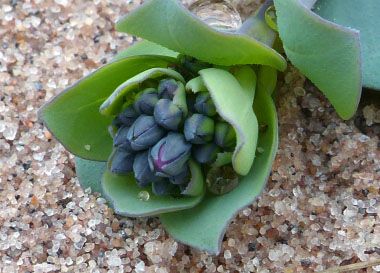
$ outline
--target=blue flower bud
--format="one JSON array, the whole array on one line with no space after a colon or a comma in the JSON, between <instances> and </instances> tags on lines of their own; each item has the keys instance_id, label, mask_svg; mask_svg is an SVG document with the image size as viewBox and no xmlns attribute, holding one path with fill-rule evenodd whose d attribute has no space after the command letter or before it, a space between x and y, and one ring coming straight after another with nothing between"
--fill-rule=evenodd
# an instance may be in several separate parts
<instances>
[{"instance_id":1,"label":"blue flower bud","mask_svg":"<svg viewBox=\"0 0 380 273\"><path fill-rule=\"evenodd\" d=\"M178 193L178 188L176 191L176 186L170 183L169 182L167 179L163 179L159 181L153 183L152 188L152 192L157 195L164 195Z\"/></svg>"},{"instance_id":2,"label":"blue flower bud","mask_svg":"<svg viewBox=\"0 0 380 273\"><path fill-rule=\"evenodd\" d=\"M210 92L201 92L197 94L196 99L194 106L194 107L198 113L203 114L210 117L214 116L217 114L215 105L209 93Z\"/></svg>"},{"instance_id":3,"label":"blue flower bud","mask_svg":"<svg viewBox=\"0 0 380 273\"><path fill-rule=\"evenodd\" d=\"M137 184L141 187L145 187L151 185L153 182L162 180L164 178L158 177L150 170L148 160L148 151L144 151L146 152L141 152L136 154L135 159L133 165L133 170Z\"/></svg>"},{"instance_id":4,"label":"blue flower bud","mask_svg":"<svg viewBox=\"0 0 380 273\"><path fill-rule=\"evenodd\" d=\"M152 146L165 135L164 129L159 126L154 120L153 116L149 116L141 115L133 124L128 132L127 137L131 144L132 149L136 151L146 149Z\"/></svg>"},{"instance_id":5,"label":"blue flower bud","mask_svg":"<svg viewBox=\"0 0 380 273\"><path fill-rule=\"evenodd\" d=\"M178 87L179 89L179 84L176 80L172 79L168 78L170 79L165 79L161 80L158 86L158 94L159 98L164 99L168 99L173 100L175 94L177 90Z\"/></svg>"},{"instance_id":6,"label":"blue flower bud","mask_svg":"<svg viewBox=\"0 0 380 273\"><path fill-rule=\"evenodd\" d=\"M117 118L123 125L127 126L131 126L138 117L139 115L134 108L135 107L131 104L130 103L118 116L117 114Z\"/></svg>"},{"instance_id":7,"label":"blue flower bud","mask_svg":"<svg viewBox=\"0 0 380 273\"><path fill-rule=\"evenodd\" d=\"M231 125L225 122L217 122L215 126L215 143L219 146L223 148L232 148L235 146L236 142L236 135L235 131Z\"/></svg>"},{"instance_id":8,"label":"blue flower bud","mask_svg":"<svg viewBox=\"0 0 380 273\"><path fill-rule=\"evenodd\" d=\"M138 94L134 102L134 106L136 111L141 114L152 115L153 115L154 107L156 104L158 100L158 96L157 91L153 88L148 88Z\"/></svg>"},{"instance_id":9,"label":"blue flower bud","mask_svg":"<svg viewBox=\"0 0 380 273\"><path fill-rule=\"evenodd\" d=\"M209 144L198 145L194 145L192 150L192 154L195 160L202 164L212 163L216 161L217 155L221 150L216 144L212 143L207 143Z\"/></svg>"},{"instance_id":10,"label":"blue flower bud","mask_svg":"<svg viewBox=\"0 0 380 273\"><path fill-rule=\"evenodd\" d=\"M192 143L197 144L204 144L212 140L214 135L214 120L204 115L200 114L194 114L185 120L184 127L184 133L186 140Z\"/></svg>"},{"instance_id":11,"label":"blue flower bud","mask_svg":"<svg viewBox=\"0 0 380 273\"><path fill-rule=\"evenodd\" d=\"M191 144L185 141L184 136L181 134L170 132L166 137L162 139L151 149L149 159L149 165L151 169L156 175L164 177L169 177L176 176L180 174L185 171L187 167L186 163L190 156L191 152Z\"/></svg>"},{"instance_id":12,"label":"blue flower bud","mask_svg":"<svg viewBox=\"0 0 380 273\"><path fill-rule=\"evenodd\" d=\"M163 127L168 130L177 130L182 120L183 113L181 109L172 102L171 100L167 99L160 99L157 103L154 109L154 117L156 122Z\"/></svg>"},{"instance_id":13,"label":"blue flower bud","mask_svg":"<svg viewBox=\"0 0 380 273\"><path fill-rule=\"evenodd\" d=\"M177 185L185 185L189 182L191 178L190 173L188 168L186 168L186 170L178 175L169 178L170 183Z\"/></svg>"},{"instance_id":14,"label":"blue flower bud","mask_svg":"<svg viewBox=\"0 0 380 273\"><path fill-rule=\"evenodd\" d=\"M113 140L113 146L116 147L117 147L122 144L126 142L127 140L127 136L129 129L129 127L125 126L123 126L119 128L116 133Z\"/></svg>"},{"instance_id":15,"label":"blue flower bud","mask_svg":"<svg viewBox=\"0 0 380 273\"><path fill-rule=\"evenodd\" d=\"M133 164L135 155L133 154L117 148L113 153L111 156L110 161L111 163L110 170L112 173L116 173L121 175L125 175L131 173L133 170Z\"/></svg>"}]
</instances>

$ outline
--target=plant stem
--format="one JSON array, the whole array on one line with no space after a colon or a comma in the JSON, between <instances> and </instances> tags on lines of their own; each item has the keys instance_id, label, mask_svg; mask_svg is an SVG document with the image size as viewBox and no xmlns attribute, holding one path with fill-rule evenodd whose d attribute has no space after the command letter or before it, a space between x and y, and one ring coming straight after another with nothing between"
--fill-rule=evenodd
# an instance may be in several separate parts
<instances>
[{"instance_id":1,"label":"plant stem","mask_svg":"<svg viewBox=\"0 0 380 273\"><path fill-rule=\"evenodd\" d=\"M268 26L265 20L265 13L268 8L273 5L273 0L268 0L245 21L237 32L246 35L267 45L272 47L277 36L277 33Z\"/></svg>"}]
</instances>

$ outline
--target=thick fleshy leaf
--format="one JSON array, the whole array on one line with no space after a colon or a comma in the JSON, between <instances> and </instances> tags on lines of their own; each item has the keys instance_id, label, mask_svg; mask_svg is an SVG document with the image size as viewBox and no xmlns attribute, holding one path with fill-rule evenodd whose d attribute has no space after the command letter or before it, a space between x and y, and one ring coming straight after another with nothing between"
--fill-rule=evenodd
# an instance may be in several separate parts
<instances>
[{"instance_id":1,"label":"thick fleshy leaf","mask_svg":"<svg viewBox=\"0 0 380 273\"><path fill-rule=\"evenodd\" d=\"M293 64L304 74L323 92L333 105L340 116L345 119L349 119L356 111L361 93L361 67L360 50L359 31L343 27L325 20L308 9L304 4L302 0L274 0L277 16L277 20L280 37L286 54Z\"/></svg>"},{"instance_id":2,"label":"thick fleshy leaf","mask_svg":"<svg viewBox=\"0 0 380 273\"><path fill-rule=\"evenodd\" d=\"M117 23L116 28L121 31L138 36L161 45L170 49L196 58L209 63L221 65L252 64L264 64L272 66L282 71L286 68L286 63L282 56L266 45L243 34L220 31L207 25L192 14L177 0L156 0L147 2L137 9L132 12Z\"/></svg>"},{"instance_id":3,"label":"thick fleshy leaf","mask_svg":"<svg viewBox=\"0 0 380 273\"><path fill-rule=\"evenodd\" d=\"M275 89L277 82L277 72L274 68L267 66L261 66L258 68L257 75L257 88L264 88L266 92L270 95L272 95L272 94Z\"/></svg>"},{"instance_id":4,"label":"thick fleshy leaf","mask_svg":"<svg viewBox=\"0 0 380 273\"><path fill-rule=\"evenodd\" d=\"M91 188L92 193L96 192L101 193L101 197L105 198L104 192L101 183L104 174L107 169L107 162L94 161L86 160L75 156L75 168L78 179L80 184L83 189ZM113 205L109 202L108 203L109 205Z\"/></svg>"},{"instance_id":5,"label":"thick fleshy leaf","mask_svg":"<svg viewBox=\"0 0 380 273\"><path fill-rule=\"evenodd\" d=\"M375 89L380 90L380 37L380 21L379 17L380 13L380 0L367 0L363 1L357 0L332 0L334 1L319 0L315 5L313 11L322 17L337 24L338 24L355 29L360 30L360 41L362 57L362 66L363 86Z\"/></svg>"},{"instance_id":6,"label":"thick fleshy leaf","mask_svg":"<svg viewBox=\"0 0 380 273\"><path fill-rule=\"evenodd\" d=\"M167 67L168 62L157 57L143 56L136 56L117 61L104 66L72 85L45 104L39 111L39 117L44 121L45 125L66 148L72 153L83 158L100 161L106 161L112 150L112 139L107 129L113 118L102 116L99 112L99 107L108 96L123 82L141 72L154 67Z\"/></svg>"},{"instance_id":7,"label":"thick fleshy leaf","mask_svg":"<svg viewBox=\"0 0 380 273\"><path fill-rule=\"evenodd\" d=\"M252 110L253 98L255 92L256 78L254 71L248 66L236 67L233 75L227 71L214 68L204 69L199 72L215 104L218 114L226 121L232 125L235 130L237 139L232 161L233 166L236 172L241 175L246 175L249 171L253 162L256 148L258 132L258 126L256 117Z\"/></svg>"},{"instance_id":8,"label":"thick fleshy leaf","mask_svg":"<svg viewBox=\"0 0 380 273\"><path fill-rule=\"evenodd\" d=\"M158 81L163 77L170 77L181 82L185 83L185 81L181 75L177 72L173 70L164 68L152 68L142 72L120 84L114 91L103 103L100 107L100 112L104 115L113 115L117 114L122 111L123 105L130 102L132 98L139 90L140 85L146 80L150 79L154 79Z\"/></svg>"},{"instance_id":9,"label":"thick fleshy leaf","mask_svg":"<svg viewBox=\"0 0 380 273\"><path fill-rule=\"evenodd\" d=\"M135 43L124 50L114 57L112 61L116 61L127 57L135 56L150 55L159 56L166 59L167 60L173 62L177 62L180 54L176 52L155 43L145 40L143 40Z\"/></svg>"},{"instance_id":10,"label":"thick fleshy leaf","mask_svg":"<svg viewBox=\"0 0 380 273\"><path fill-rule=\"evenodd\" d=\"M121 215L135 217L148 216L180 210L185 210L195 206L204 198L204 192L201 192L199 196L183 196L179 197L167 196L159 196L152 193L151 187L144 188L140 188L136 183L133 175L127 176L114 176L107 170L104 175L102 184L106 197L113 205L115 212ZM146 197L148 192L149 199L141 198L141 194Z\"/></svg>"},{"instance_id":11,"label":"thick fleshy leaf","mask_svg":"<svg viewBox=\"0 0 380 273\"><path fill-rule=\"evenodd\" d=\"M258 146L263 149L263 153L258 154L249 173L245 176L240 178L239 185L231 192L224 195L218 196L207 193L201 204L192 209L160 215L163 224L167 230L175 239L202 250L206 250L210 253L219 253L223 237L229 223L240 209L252 203L257 196L259 196L265 185L270 173L272 164L276 153L278 140L276 111L272 100L268 94L262 90L257 90L257 94L255 98L254 109L260 124L267 125L267 130L259 132Z\"/></svg>"},{"instance_id":12,"label":"thick fleshy leaf","mask_svg":"<svg viewBox=\"0 0 380 273\"><path fill-rule=\"evenodd\" d=\"M181 194L192 196L199 196L203 193L205 186L205 185L201 169L199 165L194 160L190 159L189 160L189 167L191 175L191 179L185 190Z\"/></svg>"}]
</instances>

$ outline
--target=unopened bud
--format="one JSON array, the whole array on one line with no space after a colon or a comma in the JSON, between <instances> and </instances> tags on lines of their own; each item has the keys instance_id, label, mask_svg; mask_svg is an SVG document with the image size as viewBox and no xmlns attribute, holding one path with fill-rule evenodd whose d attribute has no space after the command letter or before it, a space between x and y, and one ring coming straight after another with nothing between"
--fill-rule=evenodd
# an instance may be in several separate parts
<instances>
[{"instance_id":1,"label":"unopened bud","mask_svg":"<svg viewBox=\"0 0 380 273\"><path fill-rule=\"evenodd\" d=\"M152 88L148 88L138 94L135 100L134 105L136 111L141 114L152 115L153 115L154 107L156 104L158 100L158 95L156 90Z\"/></svg>"},{"instance_id":2,"label":"unopened bud","mask_svg":"<svg viewBox=\"0 0 380 273\"><path fill-rule=\"evenodd\" d=\"M235 131L231 125L225 122L217 122L215 126L215 143L219 146L223 148L231 148L235 146L236 142L236 135Z\"/></svg>"},{"instance_id":3,"label":"unopened bud","mask_svg":"<svg viewBox=\"0 0 380 273\"><path fill-rule=\"evenodd\" d=\"M194 107L198 113L203 114L210 117L214 116L217 114L215 105L209 93L210 92L201 92L197 94L196 99L194 106Z\"/></svg>"},{"instance_id":4,"label":"unopened bud","mask_svg":"<svg viewBox=\"0 0 380 273\"><path fill-rule=\"evenodd\" d=\"M157 103L154 109L154 117L157 123L166 129L171 130L177 130L182 120L183 113L179 107L174 104L171 100L167 99L160 99Z\"/></svg>"},{"instance_id":5,"label":"unopened bud","mask_svg":"<svg viewBox=\"0 0 380 273\"><path fill-rule=\"evenodd\" d=\"M127 137L131 144L132 149L136 151L146 149L152 146L165 135L164 129L159 126L154 120L153 116L149 116L141 115L133 124L130 129Z\"/></svg>"},{"instance_id":6,"label":"unopened bud","mask_svg":"<svg viewBox=\"0 0 380 273\"><path fill-rule=\"evenodd\" d=\"M160 177L155 176L155 174L150 170L148 162L148 151L144 151L146 152L141 152L137 154L136 153L135 159L133 165L133 169L135 176L136 181L139 186L141 187L145 187L151 185L152 183L153 182L158 181L163 179Z\"/></svg>"},{"instance_id":7,"label":"unopened bud","mask_svg":"<svg viewBox=\"0 0 380 273\"><path fill-rule=\"evenodd\" d=\"M217 158L217 154L221 151L220 147L213 143L207 143L209 144L198 145L194 145L193 148L193 156L197 162L204 164L211 163L215 162Z\"/></svg>"},{"instance_id":8,"label":"unopened bud","mask_svg":"<svg viewBox=\"0 0 380 273\"><path fill-rule=\"evenodd\" d=\"M156 173L156 175L164 177L169 177L176 176L180 174L185 171L187 167L186 163L190 156L191 150L191 144L185 141L184 136L181 134L170 132L166 137L162 139L151 149L149 159L149 164L152 171Z\"/></svg>"},{"instance_id":9,"label":"unopened bud","mask_svg":"<svg viewBox=\"0 0 380 273\"><path fill-rule=\"evenodd\" d=\"M212 140L214 135L214 120L204 115L200 114L193 114L191 117L187 118L184 124L184 133L186 140L192 143L197 144L204 144Z\"/></svg>"},{"instance_id":10,"label":"unopened bud","mask_svg":"<svg viewBox=\"0 0 380 273\"><path fill-rule=\"evenodd\" d=\"M114 152L111 158L111 162L110 171L113 173L124 175L131 173L133 170L134 154L126 152L126 151L117 148Z\"/></svg>"}]
</instances>

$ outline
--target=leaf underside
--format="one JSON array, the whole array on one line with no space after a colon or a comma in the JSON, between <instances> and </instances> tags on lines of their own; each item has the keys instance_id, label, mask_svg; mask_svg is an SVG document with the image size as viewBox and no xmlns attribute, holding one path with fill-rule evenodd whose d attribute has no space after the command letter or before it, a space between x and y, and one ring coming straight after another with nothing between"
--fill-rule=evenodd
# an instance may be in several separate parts
<instances>
[{"instance_id":1,"label":"leaf underside","mask_svg":"<svg viewBox=\"0 0 380 273\"><path fill-rule=\"evenodd\" d=\"M313 11L322 17L328 20L341 25L355 29L360 30L360 41L362 56L362 64L363 86L374 89L380 90L380 30L380 21L379 17L380 13L380 0L336 0L332 1L320 0L315 5Z\"/></svg>"},{"instance_id":2,"label":"leaf underside","mask_svg":"<svg viewBox=\"0 0 380 273\"><path fill-rule=\"evenodd\" d=\"M264 187L268 178L277 148L278 137L277 134L277 121L275 108L272 100L268 94L262 89L257 91L255 98L254 107L259 123L268 125L268 130L259 133L258 146L263 149L263 153L257 155L250 171L246 176L240 178L239 185L231 192L221 196L217 196L207 193L204 200L197 206L191 209L178 212L163 214L160 217L163 224L171 235L176 239L184 243L202 250L206 250L211 254L216 254L220 252L222 240L224 234L230 222L236 214L238 210L252 203L255 198L260 194Z\"/></svg>"},{"instance_id":3,"label":"leaf underside","mask_svg":"<svg viewBox=\"0 0 380 273\"><path fill-rule=\"evenodd\" d=\"M291 62L319 88L330 101L335 108L338 114L344 119L349 119L356 111L361 93L361 64L359 34L358 31L350 29L337 25L325 20L309 10L301 0L274 0L276 10L279 33L286 53Z\"/></svg>"},{"instance_id":4,"label":"leaf underside","mask_svg":"<svg viewBox=\"0 0 380 273\"><path fill-rule=\"evenodd\" d=\"M286 62L280 54L264 44L250 38L246 35L235 33L219 31L209 26L190 13L178 0L156 0L147 2L132 12L117 23L116 28L120 31L138 36L161 45L177 52L192 56L200 60L214 64L221 65L252 64L263 64L272 66L282 71L286 68Z\"/></svg>"},{"instance_id":5,"label":"leaf underside","mask_svg":"<svg viewBox=\"0 0 380 273\"><path fill-rule=\"evenodd\" d=\"M167 67L169 61L152 56L137 56L123 59L104 66L87 76L83 78L57 95L44 105L39 111L39 116L46 126L65 147L69 151L74 154L85 159L101 161L106 161L111 153L112 149L112 139L107 129L113 118L104 116L99 113L99 107L116 88L127 79L134 76L139 73L153 67Z\"/></svg>"}]
</instances>

